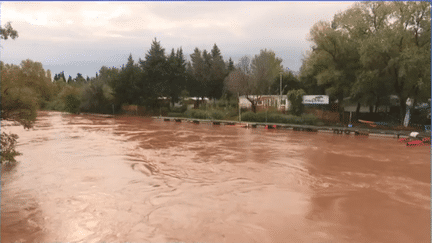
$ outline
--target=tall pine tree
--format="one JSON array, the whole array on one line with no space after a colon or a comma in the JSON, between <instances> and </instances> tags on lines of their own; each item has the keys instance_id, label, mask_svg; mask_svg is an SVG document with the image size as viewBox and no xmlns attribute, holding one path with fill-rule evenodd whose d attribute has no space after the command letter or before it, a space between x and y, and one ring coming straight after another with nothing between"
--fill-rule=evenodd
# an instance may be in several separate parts
<instances>
[{"instance_id":1,"label":"tall pine tree","mask_svg":"<svg viewBox=\"0 0 432 243\"><path fill-rule=\"evenodd\" d=\"M158 97L162 97L168 93L169 89L167 73L168 65L167 59L165 55L165 49L161 47L160 42L155 38L152 43L151 48L145 56L145 60L141 62L141 68L143 72L140 82L140 87L143 95L142 102L151 108L157 108L159 105L157 101Z\"/></svg>"},{"instance_id":2,"label":"tall pine tree","mask_svg":"<svg viewBox=\"0 0 432 243\"><path fill-rule=\"evenodd\" d=\"M223 85L224 80L227 75L227 72L223 58L219 49L215 43L211 52L211 61L210 82L210 89L209 96L212 98L217 99L221 98L223 90Z\"/></svg>"},{"instance_id":3,"label":"tall pine tree","mask_svg":"<svg viewBox=\"0 0 432 243\"><path fill-rule=\"evenodd\" d=\"M115 98L118 105L129 104L140 104L140 88L138 83L139 79L139 71L138 67L134 63L134 61L130 53L126 66L123 66L119 74L111 82ZM101 70L101 75L98 77L102 79L107 79L105 71L109 69L103 67Z\"/></svg>"}]
</instances>

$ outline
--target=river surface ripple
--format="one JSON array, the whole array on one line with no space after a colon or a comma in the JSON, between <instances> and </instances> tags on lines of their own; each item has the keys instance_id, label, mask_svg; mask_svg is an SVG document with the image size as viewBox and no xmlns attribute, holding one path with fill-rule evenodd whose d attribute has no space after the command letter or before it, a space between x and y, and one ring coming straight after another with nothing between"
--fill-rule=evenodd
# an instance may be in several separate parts
<instances>
[{"instance_id":1,"label":"river surface ripple","mask_svg":"<svg viewBox=\"0 0 432 243\"><path fill-rule=\"evenodd\" d=\"M407 148L396 139L302 132L286 130L247 129L238 127L168 122L144 118L118 117L113 118L93 115L73 115L56 112L40 112L35 127L27 132L21 126L2 126L2 130L19 134L18 150L22 153L15 167L2 167L1 190L1 242L261 242L393 242L430 242L430 186L431 181L430 146Z\"/></svg>"}]
</instances>

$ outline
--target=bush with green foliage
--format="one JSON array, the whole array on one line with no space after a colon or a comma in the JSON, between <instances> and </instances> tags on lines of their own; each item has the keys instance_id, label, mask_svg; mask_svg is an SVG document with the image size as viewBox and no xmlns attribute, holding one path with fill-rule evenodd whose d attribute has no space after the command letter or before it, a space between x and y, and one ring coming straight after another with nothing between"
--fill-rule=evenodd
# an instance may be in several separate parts
<instances>
[{"instance_id":1,"label":"bush with green foliage","mask_svg":"<svg viewBox=\"0 0 432 243\"><path fill-rule=\"evenodd\" d=\"M209 116L213 119L218 120L222 120L225 116L226 115L225 112L218 110L213 110L209 111Z\"/></svg>"},{"instance_id":2,"label":"bush with green foliage","mask_svg":"<svg viewBox=\"0 0 432 243\"><path fill-rule=\"evenodd\" d=\"M8 134L2 131L1 136L1 162L5 164L16 162L15 157L15 156L20 155L22 154L18 152L15 149L18 137L18 135L14 134Z\"/></svg>"},{"instance_id":3,"label":"bush with green foliage","mask_svg":"<svg viewBox=\"0 0 432 243\"><path fill-rule=\"evenodd\" d=\"M61 99L57 98L53 100L48 103L45 108L47 110L64 111L65 109L65 105Z\"/></svg>"},{"instance_id":4,"label":"bush with green foliage","mask_svg":"<svg viewBox=\"0 0 432 243\"><path fill-rule=\"evenodd\" d=\"M58 94L56 97L47 103L45 109L49 110L64 111L71 113L79 113L81 109L80 109L82 101L82 96L80 95L81 91L80 87L75 87L71 85L64 84L59 86L55 89Z\"/></svg>"},{"instance_id":5,"label":"bush with green foliage","mask_svg":"<svg viewBox=\"0 0 432 243\"><path fill-rule=\"evenodd\" d=\"M171 112L176 113L183 113L187 111L187 104L184 104L180 107L173 107L171 108Z\"/></svg>"},{"instance_id":6,"label":"bush with green foliage","mask_svg":"<svg viewBox=\"0 0 432 243\"><path fill-rule=\"evenodd\" d=\"M171 112L166 115L169 117L179 117L184 118L182 117L187 117L187 115L183 113Z\"/></svg>"},{"instance_id":7,"label":"bush with green foliage","mask_svg":"<svg viewBox=\"0 0 432 243\"><path fill-rule=\"evenodd\" d=\"M207 113L207 111L200 110L194 109L192 110L188 110L186 113L187 117L191 118L204 119L208 119L209 117Z\"/></svg>"},{"instance_id":8,"label":"bush with green foliage","mask_svg":"<svg viewBox=\"0 0 432 243\"><path fill-rule=\"evenodd\" d=\"M238 107L238 102L237 98L233 97L229 98L229 99L225 97L216 102L216 107L221 108L225 108L229 109Z\"/></svg>"},{"instance_id":9,"label":"bush with green foliage","mask_svg":"<svg viewBox=\"0 0 432 243\"><path fill-rule=\"evenodd\" d=\"M74 94L67 94L64 98L65 107L65 111L69 112L70 113L79 113L80 111L80 104L81 102L78 96Z\"/></svg>"},{"instance_id":10,"label":"bush with green foliage","mask_svg":"<svg viewBox=\"0 0 432 243\"><path fill-rule=\"evenodd\" d=\"M226 111L226 117L233 117L238 116L239 113L238 108L227 108Z\"/></svg>"},{"instance_id":11,"label":"bush with green foliage","mask_svg":"<svg viewBox=\"0 0 432 243\"><path fill-rule=\"evenodd\" d=\"M162 116L166 116L169 112L169 108L165 107L161 107L159 108L159 112Z\"/></svg>"},{"instance_id":12,"label":"bush with green foliage","mask_svg":"<svg viewBox=\"0 0 432 243\"><path fill-rule=\"evenodd\" d=\"M1 120L6 120L18 122L26 128L31 128L36 120L37 112L38 108L50 99L52 92L50 79L51 73L44 70L41 63L25 60L20 65L6 64L0 61L1 83ZM15 149L16 143L18 136L14 134L8 134L3 132L0 136L1 138L1 163L15 162L14 157L19 154Z\"/></svg>"},{"instance_id":13,"label":"bush with green foliage","mask_svg":"<svg viewBox=\"0 0 432 243\"><path fill-rule=\"evenodd\" d=\"M207 110L209 105L205 103L204 104L200 104L198 108L199 110L206 111Z\"/></svg>"},{"instance_id":14,"label":"bush with green foliage","mask_svg":"<svg viewBox=\"0 0 432 243\"><path fill-rule=\"evenodd\" d=\"M285 115L280 113L272 112L268 112L266 115L266 111L262 112L254 113L249 111L242 114L242 121L255 122L265 122L272 123L295 124L304 124L311 125L316 124L317 120L315 116L311 114L307 114L300 116L289 115Z\"/></svg>"},{"instance_id":15,"label":"bush with green foliage","mask_svg":"<svg viewBox=\"0 0 432 243\"><path fill-rule=\"evenodd\" d=\"M320 121L312 114L304 114L301 116L302 122L302 123L310 125L315 125Z\"/></svg>"},{"instance_id":16,"label":"bush with green foliage","mask_svg":"<svg viewBox=\"0 0 432 243\"><path fill-rule=\"evenodd\" d=\"M113 92L111 88L108 84L104 83L104 80L96 79L85 85L81 89L81 102L80 109L87 112L106 113L112 113L112 105L114 102Z\"/></svg>"},{"instance_id":17,"label":"bush with green foliage","mask_svg":"<svg viewBox=\"0 0 432 243\"><path fill-rule=\"evenodd\" d=\"M30 88L26 87L11 87L4 91L2 96L1 109L2 120L13 120L18 122L26 128L31 128L36 119L38 106L37 97L34 91Z\"/></svg>"},{"instance_id":18,"label":"bush with green foliage","mask_svg":"<svg viewBox=\"0 0 432 243\"><path fill-rule=\"evenodd\" d=\"M241 120L244 121L257 122L257 117L256 113L255 113L248 111L246 112L241 114Z\"/></svg>"},{"instance_id":19,"label":"bush with green foliage","mask_svg":"<svg viewBox=\"0 0 432 243\"><path fill-rule=\"evenodd\" d=\"M64 104L64 109L66 112L73 113L79 113L80 111L80 107L81 101L80 92L79 88L78 88L71 86L66 86L63 90L59 95L60 99Z\"/></svg>"}]
</instances>

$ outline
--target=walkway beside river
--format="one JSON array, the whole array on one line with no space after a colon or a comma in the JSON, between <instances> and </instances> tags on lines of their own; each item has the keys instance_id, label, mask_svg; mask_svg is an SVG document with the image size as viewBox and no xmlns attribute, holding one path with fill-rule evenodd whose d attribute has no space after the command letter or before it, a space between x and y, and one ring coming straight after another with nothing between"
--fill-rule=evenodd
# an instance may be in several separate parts
<instances>
[{"instance_id":1,"label":"walkway beside river","mask_svg":"<svg viewBox=\"0 0 432 243\"><path fill-rule=\"evenodd\" d=\"M197 124L204 123L204 124L221 125L232 125L241 126L247 128L255 128L259 127L281 129L288 129L297 131L318 132L327 132L340 134L353 135L358 135L387 136L397 138L404 138L409 137L411 131L406 131L386 130L370 128L349 127L335 126L323 126L309 125L289 124L279 123L257 122L238 121L220 120L201 119L189 118L170 117L154 116L153 119L161 119L165 121L184 122L189 122ZM430 132L428 133L424 131L419 131L419 138L423 138L432 136Z\"/></svg>"}]
</instances>

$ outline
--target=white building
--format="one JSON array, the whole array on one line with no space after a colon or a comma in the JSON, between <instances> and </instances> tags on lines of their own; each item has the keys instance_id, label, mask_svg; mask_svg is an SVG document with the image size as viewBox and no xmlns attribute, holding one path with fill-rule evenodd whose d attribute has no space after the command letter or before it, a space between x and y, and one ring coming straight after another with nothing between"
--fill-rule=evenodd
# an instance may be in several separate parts
<instances>
[{"instance_id":1,"label":"white building","mask_svg":"<svg viewBox=\"0 0 432 243\"><path fill-rule=\"evenodd\" d=\"M287 95L271 95L251 96L253 95L247 97L251 98L249 99L257 100L257 111L265 109L272 107L276 107L279 110L288 111L290 104L288 100ZM239 106L242 108L247 109L251 109L252 107L252 103L245 97L247 96L240 96L239 99Z\"/></svg>"}]
</instances>

